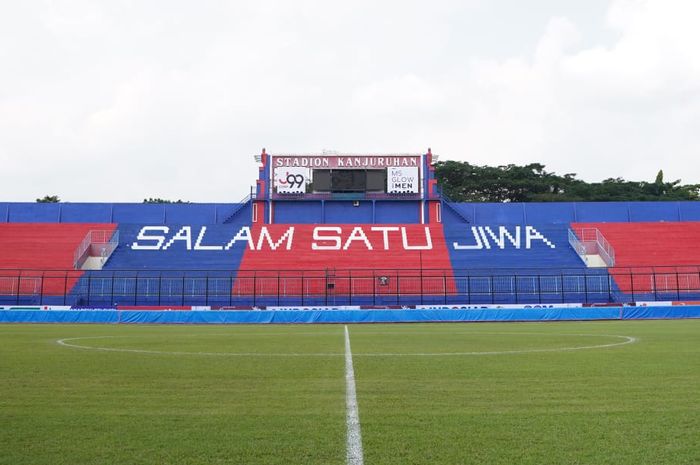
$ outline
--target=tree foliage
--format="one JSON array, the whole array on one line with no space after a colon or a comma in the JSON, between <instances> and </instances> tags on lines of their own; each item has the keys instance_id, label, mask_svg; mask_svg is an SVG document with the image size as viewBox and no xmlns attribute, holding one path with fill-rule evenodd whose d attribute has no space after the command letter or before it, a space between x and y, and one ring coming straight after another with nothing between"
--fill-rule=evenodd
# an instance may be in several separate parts
<instances>
[{"instance_id":1,"label":"tree foliage","mask_svg":"<svg viewBox=\"0 0 700 465\"><path fill-rule=\"evenodd\" d=\"M150 204L180 204L191 203L188 201L184 201L179 199L176 201L169 200L160 198L148 198L143 200L143 203Z\"/></svg>"},{"instance_id":2,"label":"tree foliage","mask_svg":"<svg viewBox=\"0 0 700 465\"><path fill-rule=\"evenodd\" d=\"M512 164L494 167L473 165L467 162L446 161L435 163L436 178L445 195L452 200L463 202L540 202L563 201L603 201L700 200L700 185L681 185L680 180L669 182L664 181L663 170L659 171L654 182L638 181L627 181L621 178L611 178L595 183L588 183L576 178L576 174L570 173L560 175L546 171L543 164L533 163L522 166Z\"/></svg>"},{"instance_id":3,"label":"tree foliage","mask_svg":"<svg viewBox=\"0 0 700 465\"><path fill-rule=\"evenodd\" d=\"M58 203L61 201L60 200L59 196L55 195L46 195L42 198L38 198L37 197L36 202L41 203Z\"/></svg>"}]
</instances>

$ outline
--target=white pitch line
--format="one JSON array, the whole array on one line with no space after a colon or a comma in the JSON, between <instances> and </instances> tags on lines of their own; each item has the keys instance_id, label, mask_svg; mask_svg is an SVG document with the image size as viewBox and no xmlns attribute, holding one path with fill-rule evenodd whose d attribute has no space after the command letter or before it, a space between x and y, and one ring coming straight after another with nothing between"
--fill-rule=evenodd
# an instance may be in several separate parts
<instances>
[{"instance_id":1,"label":"white pitch line","mask_svg":"<svg viewBox=\"0 0 700 465\"><path fill-rule=\"evenodd\" d=\"M347 465L363 465L363 451L358 406L357 402L355 380L351 348L347 325L345 325L345 367L346 389L346 406L347 444Z\"/></svg>"},{"instance_id":2,"label":"white pitch line","mask_svg":"<svg viewBox=\"0 0 700 465\"><path fill-rule=\"evenodd\" d=\"M69 342L82 340L119 338L132 336L96 336L92 337L81 337L67 338L56 340L57 344L66 347L85 350L92 350L106 352L121 352L143 354L190 356L251 357L337 357L344 355L340 353L296 353L292 352L282 353L237 352L201 352L167 351L125 348L87 346ZM619 342L604 344L580 346L551 348L492 351L455 352L415 353L354 353L355 357L424 357L502 355L574 351L609 348L621 346L638 342L639 338L630 336L601 334L556 334L560 336L599 337L619 338L624 340ZM348 352L346 348L346 357Z\"/></svg>"},{"instance_id":3,"label":"white pitch line","mask_svg":"<svg viewBox=\"0 0 700 465\"><path fill-rule=\"evenodd\" d=\"M585 346L565 347L541 349L529 349L517 350L495 351L463 352L422 353L367 353L355 354L356 356L379 357L403 357L418 356L427 357L450 356L469 356L492 355L524 354L535 353L558 352L608 348L631 344L638 342L638 338L629 336L609 335L571 335L574 336L591 336L612 337L624 339L622 342Z\"/></svg>"},{"instance_id":4,"label":"white pitch line","mask_svg":"<svg viewBox=\"0 0 700 465\"><path fill-rule=\"evenodd\" d=\"M169 355L185 355L208 356L220 356L224 357L228 356L249 357L335 357L343 355L339 353L268 353L242 352L238 353L216 352L195 352L173 351L166 351L139 349L98 347L73 344L67 341L83 340L88 339L104 339L122 336L98 336L96 337L88 337L66 338L55 341L59 345L78 349L99 351L106 352L120 352L144 354Z\"/></svg>"}]
</instances>

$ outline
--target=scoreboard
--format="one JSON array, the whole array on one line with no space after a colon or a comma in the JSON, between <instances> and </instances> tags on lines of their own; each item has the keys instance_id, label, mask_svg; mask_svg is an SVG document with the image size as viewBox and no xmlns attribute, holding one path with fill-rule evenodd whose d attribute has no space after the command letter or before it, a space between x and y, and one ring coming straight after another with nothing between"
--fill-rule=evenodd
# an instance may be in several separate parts
<instances>
[{"instance_id":1,"label":"scoreboard","mask_svg":"<svg viewBox=\"0 0 700 465\"><path fill-rule=\"evenodd\" d=\"M271 185L275 194L336 193L358 193L419 194L421 182L420 176L421 157L414 155L386 155L382 156L366 155L359 156L327 155L313 156L291 155L287 156L272 156L273 178Z\"/></svg>"}]
</instances>

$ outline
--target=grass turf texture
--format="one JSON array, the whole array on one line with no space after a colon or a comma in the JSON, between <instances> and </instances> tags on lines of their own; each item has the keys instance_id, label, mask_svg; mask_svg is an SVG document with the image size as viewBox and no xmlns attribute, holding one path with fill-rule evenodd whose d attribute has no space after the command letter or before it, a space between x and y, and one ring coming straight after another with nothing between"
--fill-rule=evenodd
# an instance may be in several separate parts
<instances>
[{"instance_id":1,"label":"grass turf texture","mask_svg":"<svg viewBox=\"0 0 700 465\"><path fill-rule=\"evenodd\" d=\"M366 464L700 464L700 320L675 321L477 324L349 325ZM345 464L345 394L343 326L128 326L0 325L0 464L228 464ZM636 336L637 343L597 349L481 355L424 356L410 354L558 349L625 342L610 335ZM58 345L57 339L86 338L66 342L93 347L174 353L146 353L80 349ZM293 353L298 356L265 355Z\"/></svg>"}]
</instances>

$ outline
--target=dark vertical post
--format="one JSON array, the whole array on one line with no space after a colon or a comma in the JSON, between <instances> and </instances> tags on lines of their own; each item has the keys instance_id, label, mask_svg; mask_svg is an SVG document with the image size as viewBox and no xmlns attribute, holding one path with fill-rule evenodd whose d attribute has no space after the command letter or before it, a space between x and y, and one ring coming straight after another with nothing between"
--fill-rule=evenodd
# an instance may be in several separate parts
<instances>
[{"instance_id":1,"label":"dark vertical post","mask_svg":"<svg viewBox=\"0 0 700 465\"><path fill-rule=\"evenodd\" d=\"M87 299L87 303L88 307L90 305L91 287L91 275L88 271L88 282Z\"/></svg>"},{"instance_id":2,"label":"dark vertical post","mask_svg":"<svg viewBox=\"0 0 700 465\"><path fill-rule=\"evenodd\" d=\"M466 290L468 298L468 304L471 304L471 283L470 276L467 274L465 278L466 280Z\"/></svg>"},{"instance_id":3,"label":"dark vertical post","mask_svg":"<svg viewBox=\"0 0 700 465\"><path fill-rule=\"evenodd\" d=\"M517 275L514 275L513 277L514 283L514 287L513 287L515 295L515 302L517 305L518 301L518 284Z\"/></svg>"},{"instance_id":4,"label":"dark vertical post","mask_svg":"<svg viewBox=\"0 0 700 465\"><path fill-rule=\"evenodd\" d=\"M400 271L398 270L396 270L396 293L397 305L400 305L400 278L401 280Z\"/></svg>"},{"instance_id":5,"label":"dark vertical post","mask_svg":"<svg viewBox=\"0 0 700 465\"><path fill-rule=\"evenodd\" d=\"M185 273L183 272L182 280L181 285L181 305L184 306L185 292Z\"/></svg>"},{"instance_id":6,"label":"dark vertical post","mask_svg":"<svg viewBox=\"0 0 700 465\"><path fill-rule=\"evenodd\" d=\"M631 269L629 271L630 280L630 284L632 299L632 301L637 300L635 299L634 284L634 275Z\"/></svg>"},{"instance_id":7,"label":"dark vertical post","mask_svg":"<svg viewBox=\"0 0 700 465\"><path fill-rule=\"evenodd\" d=\"M373 305L376 305L376 276L374 270L372 273L372 277L373 295Z\"/></svg>"},{"instance_id":8,"label":"dark vertical post","mask_svg":"<svg viewBox=\"0 0 700 465\"><path fill-rule=\"evenodd\" d=\"M229 307L232 306L233 286L233 275L230 275L230 281L228 289L229 301Z\"/></svg>"},{"instance_id":9,"label":"dark vertical post","mask_svg":"<svg viewBox=\"0 0 700 465\"><path fill-rule=\"evenodd\" d=\"M114 289L115 279L114 272L112 272L111 281L111 288L110 305L115 304L117 303L114 298Z\"/></svg>"},{"instance_id":10,"label":"dark vertical post","mask_svg":"<svg viewBox=\"0 0 700 465\"><path fill-rule=\"evenodd\" d=\"M424 295L423 274L423 267L422 250L419 250L420 258L420 268L419 272L420 276L420 300L421 306L424 302Z\"/></svg>"},{"instance_id":11,"label":"dark vertical post","mask_svg":"<svg viewBox=\"0 0 700 465\"><path fill-rule=\"evenodd\" d=\"M352 270L349 270L348 281L348 293L349 301L348 305L352 305L353 289L353 285Z\"/></svg>"},{"instance_id":12,"label":"dark vertical post","mask_svg":"<svg viewBox=\"0 0 700 465\"><path fill-rule=\"evenodd\" d=\"M301 276L301 306L304 306L305 290L305 282L304 273L302 269Z\"/></svg>"},{"instance_id":13,"label":"dark vertical post","mask_svg":"<svg viewBox=\"0 0 700 465\"><path fill-rule=\"evenodd\" d=\"M656 269L652 268L651 283L654 293L654 301L658 301L658 294L656 282L656 275L655 270ZM677 274L676 277L677 279Z\"/></svg>"},{"instance_id":14,"label":"dark vertical post","mask_svg":"<svg viewBox=\"0 0 700 465\"><path fill-rule=\"evenodd\" d=\"M135 278L134 295L134 305L136 306L138 303L138 272L136 272L135 275L134 280Z\"/></svg>"},{"instance_id":15,"label":"dark vertical post","mask_svg":"<svg viewBox=\"0 0 700 465\"><path fill-rule=\"evenodd\" d=\"M587 303L588 303L588 277L585 271L584 272L583 276L584 282L584 293L585 291L584 302Z\"/></svg>"},{"instance_id":16,"label":"dark vertical post","mask_svg":"<svg viewBox=\"0 0 700 465\"><path fill-rule=\"evenodd\" d=\"M162 283L162 272L159 272L158 281L158 306L162 305L161 304Z\"/></svg>"},{"instance_id":17,"label":"dark vertical post","mask_svg":"<svg viewBox=\"0 0 700 465\"><path fill-rule=\"evenodd\" d=\"M542 303L542 299L541 280L542 275L538 273L537 278L538 296L538 303Z\"/></svg>"},{"instance_id":18,"label":"dark vertical post","mask_svg":"<svg viewBox=\"0 0 700 465\"><path fill-rule=\"evenodd\" d=\"M277 306L281 305L280 304L280 271L277 271Z\"/></svg>"},{"instance_id":19,"label":"dark vertical post","mask_svg":"<svg viewBox=\"0 0 700 465\"><path fill-rule=\"evenodd\" d=\"M17 280L16 299L16 304L19 305L20 301L20 290L22 277L21 275L21 271L19 271L18 274Z\"/></svg>"},{"instance_id":20,"label":"dark vertical post","mask_svg":"<svg viewBox=\"0 0 700 465\"><path fill-rule=\"evenodd\" d=\"M205 305L208 305L209 287L209 274L208 271L205 280L205 287L206 285L205 294Z\"/></svg>"},{"instance_id":21,"label":"dark vertical post","mask_svg":"<svg viewBox=\"0 0 700 465\"><path fill-rule=\"evenodd\" d=\"M42 305L43 303L44 287L44 283L45 271L42 271L41 278L40 292L39 301L39 305Z\"/></svg>"},{"instance_id":22,"label":"dark vertical post","mask_svg":"<svg viewBox=\"0 0 700 465\"><path fill-rule=\"evenodd\" d=\"M253 272L253 299L252 306L255 307L256 305L257 289L257 285L256 272Z\"/></svg>"},{"instance_id":23,"label":"dark vertical post","mask_svg":"<svg viewBox=\"0 0 700 465\"><path fill-rule=\"evenodd\" d=\"M63 296L64 294L63 304L66 305L67 297L67 281L68 277L67 276L68 272L66 271L64 271L64 289Z\"/></svg>"},{"instance_id":24,"label":"dark vertical post","mask_svg":"<svg viewBox=\"0 0 700 465\"><path fill-rule=\"evenodd\" d=\"M447 296L446 277L446 273L443 269L443 289L444 303L446 306L447 302Z\"/></svg>"},{"instance_id":25,"label":"dark vertical post","mask_svg":"<svg viewBox=\"0 0 700 465\"><path fill-rule=\"evenodd\" d=\"M563 273L560 274L561 284L561 300L563 304L565 302L564 283L564 277Z\"/></svg>"}]
</instances>

